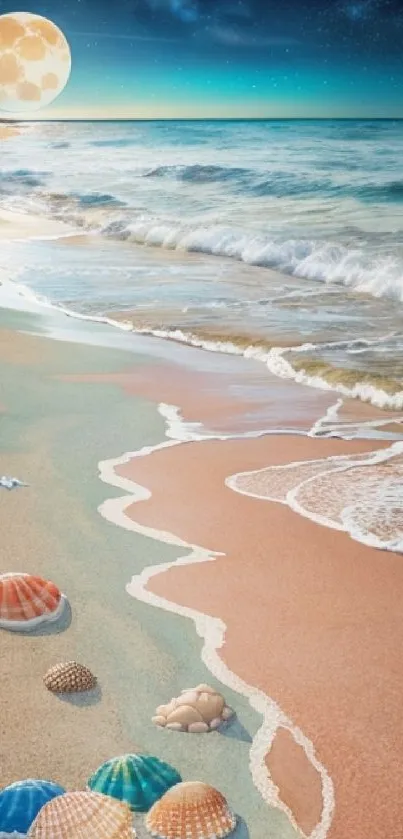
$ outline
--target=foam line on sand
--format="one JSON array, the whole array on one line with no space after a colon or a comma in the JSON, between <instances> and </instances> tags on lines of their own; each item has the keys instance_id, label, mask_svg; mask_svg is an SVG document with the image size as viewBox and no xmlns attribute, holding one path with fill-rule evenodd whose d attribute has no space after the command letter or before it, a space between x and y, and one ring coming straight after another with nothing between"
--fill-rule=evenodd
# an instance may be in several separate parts
<instances>
[{"instance_id":1,"label":"foam line on sand","mask_svg":"<svg viewBox=\"0 0 403 839\"><path fill-rule=\"evenodd\" d=\"M195 433L195 425L183 423L178 407L162 404L157 408L166 421L166 440L154 446L147 446L133 452L127 452L119 457L102 461L98 465L100 479L107 484L125 491L125 496L107 499L98 508L99 513L108 521L123 528L167 544L189 549L189 553L170 562L147 567L127 584L126 589L131 596L143 602L190 619L194 622L197 634L203 639L202 660L214 677L227 687L247 698L251 707L264 718L262 724L254 736L251 744L249 765L254 784L267 804L281 809L288 817L294 828L304 835L296 823L292 811L281 801L278 789L272 780L265 761L278 730L283 728L290 732L295 742L302 747L308 760L319 774L322 786L322 811L320 820L309 835L309 839L325 839L331 824L334 807L334 793L332 781L326 769L316 755L314 745L286 715L275 701L263 692L245 682L228 668L218 653L224 644L227 627L221 619L175 603L152 593L147 587L151 579L173 567L215 561L217 557L223 555L207 548L185 542L177 535L142 525L127 515L126 510L137 502L148 500L152 493L145 487L116 474L115 468L127 463L137 457L145 457L160 449L208 439L229 439L214 434L207 438Z\"/></svg>"}]
</instances>

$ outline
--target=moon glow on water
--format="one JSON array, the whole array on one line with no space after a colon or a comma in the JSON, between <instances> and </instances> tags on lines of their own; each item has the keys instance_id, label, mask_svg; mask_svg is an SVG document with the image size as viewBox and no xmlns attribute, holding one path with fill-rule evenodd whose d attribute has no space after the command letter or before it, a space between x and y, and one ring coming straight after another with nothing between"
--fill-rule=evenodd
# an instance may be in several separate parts
<instances>
[{"instance_id":1,"label":"moon glow on water","mask_svg":"<svg viewBox=\"0 0 403 839\"><path fill-rule=\"evenodd\" d=\"M41 16L25 12L16 12L8 14L0 15L0 110L11 112L35 111L49 105L63 90L69 78L71 70L71 55L68 43L63 33L54 23Z\"/></svg>"}]
</instances>

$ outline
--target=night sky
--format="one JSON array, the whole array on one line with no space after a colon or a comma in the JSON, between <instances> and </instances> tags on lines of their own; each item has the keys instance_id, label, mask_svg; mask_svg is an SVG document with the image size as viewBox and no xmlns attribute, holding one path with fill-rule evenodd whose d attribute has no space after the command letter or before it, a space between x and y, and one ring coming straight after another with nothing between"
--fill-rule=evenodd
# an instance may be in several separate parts
<instances>
[{"instance_id":1,"label":"night sky","mask_svg":"<svg viewBox=\"0 0 403 839\"><path fill-rule=\"evenodd\" d=\"M249 0L43 0L23 0L20 7L13 2L0 2L0 12L29 11L49 17L62 28L71 46L73 63L71 78L64 92L47 111L37 115L45 117L242 117L403 117L403 0Z\"/></svg>"}]
</instances>

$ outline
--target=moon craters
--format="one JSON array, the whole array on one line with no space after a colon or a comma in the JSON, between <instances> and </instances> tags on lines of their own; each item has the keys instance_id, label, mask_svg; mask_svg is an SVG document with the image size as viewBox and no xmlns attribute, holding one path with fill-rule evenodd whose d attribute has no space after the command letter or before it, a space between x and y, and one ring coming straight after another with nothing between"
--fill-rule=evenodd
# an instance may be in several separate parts
<instances>
[{"instance_id":1,"label":"moon craters","mask_svg":"<svg viewBox=\"0 0 403 839\"><path fill-rule=\"evenodd\" d=\"M50 104L61 92L67 83L71 69L71 57L69 45L61 30L52 22L40 16L26 12L15 12L0 15L0 110L11 112L21 112L38 109Z\"/></svg>"}]
</instances>

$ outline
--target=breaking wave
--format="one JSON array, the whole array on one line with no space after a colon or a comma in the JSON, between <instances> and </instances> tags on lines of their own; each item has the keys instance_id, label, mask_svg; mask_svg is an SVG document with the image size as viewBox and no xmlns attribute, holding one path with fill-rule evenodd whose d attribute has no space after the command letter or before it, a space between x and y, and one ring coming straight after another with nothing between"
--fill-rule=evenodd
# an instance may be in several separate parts
<instances>
[{"instance_id":1,"label":"breaking wave","mask_svg":"<svg viewBox=\"0 0 403 839\"><path fill-rule=\"evenodd\" d=\"M250 265L275 269L292 276L325 283L342 285L355 291L378 297L390 297L403 303L403 262L388 256L374 258L358 248L350 249L340 244L306 239L293 239L283 240L245 230L219 225L205 225L198 227L188 227L175 221L147 217L131 218L121 217L107 222L100 229L101 234L142 244L208 254L235 259Z\"/></svg>"}]
</instances>

